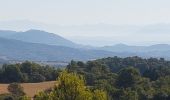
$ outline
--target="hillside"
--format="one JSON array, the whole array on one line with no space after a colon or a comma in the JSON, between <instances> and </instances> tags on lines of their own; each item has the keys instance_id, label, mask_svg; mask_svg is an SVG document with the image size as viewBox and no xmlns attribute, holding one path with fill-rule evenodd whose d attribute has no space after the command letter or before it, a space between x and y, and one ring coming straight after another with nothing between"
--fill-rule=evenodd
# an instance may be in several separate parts
<instances>
[{"instance_id":1,"label":"hillside","mask_svg":"<svg viewBox=\"0 0 170 100\"><path fill-rule=\"evenodd\" d=\"M20 40L25 42L36 43L46 44L50 45L65 46L70 47L74 47L78 46L78 45L60 36L56 34L43 31L37 30L31 30L23 32L7 31L0 31L0 37L11 39Z\"/></svg>"},{"instance_id":2,"label":"hillside","mask_svg":"<svg viewBox=\"0 0 170 100\"><path fill-rule=\"evenodd\" d=\"M162 58L160 59L154 58L144 59L140 57L129 57L125 58L113 57L108 57L110 58L105 58L87 62L73 61L67 66L68 71L71 72L77 73L83 75L86 81L87 85L93 88L93 87L99 89L107 91L108 94L110 98L105 100L170 100L170 61L168 61Z\"/></svg>"},{"instance_id":3,"label":"hillside","mask_svg":"<svg viewBox=\"0 0 170 100\"><path fill-rule=\"evenodd\" d=\"M131 46L123 44L116 44L118 45L109 46L105 46L100 48L100 49L108 51L117 52L131 52L133 53L138 52L142 52L140 53L145 52L153 52L158 51L156 52L169 51L170 49L170 45L166 44L159 44L148 46Z\"/></svg>"},{"instance_id":4,"label":"hillside","mask_svg":"<svg viewBox=\"0 0 170 100\"><path fill-rule=\"evenodd\" d=\"M39 30L31 30L23 32L7 31L2 31L1 29L0 34L0 43L0 57L1 61L8 60L43 60L48 61L46 60L65 61L69 61L73 59L76 60L87 60L99 58L103 57L116 56L124 57L131 56L152 57L156 57L158 58L163 57L167 59L170 59L170 55L166 54L170 52L170 45L166 44L159 44L148 46L131 46L123 44L119 44L111 46L106 46L97 48L97 47L79 45L74 43L73 42L62 37L56 34L51 33Z\"/></svg>"},{"instance_id":5,"label":"hillside","mask_svg":"<svg viewBox=\"0 0 170 100\"><path fill-rule=\"evenodd\" d=\"M99 58L104 57L119 55L119 54L111 52L109 52L101 50L91 50L77 49L68 47L60 46L49 45L43 44L33 43L29 43L17 40L8 39L2 38L0 38L0 56L2 56L9 60L33 60L38 61L36 60L50 61L48 60L55 61L69 61L73 59L76 60L86 60Z\"/></svg>"},{"instance_id":6,"label":"hillside","mask_svg":"<svg viewBox=\"0 0 170 100\"><path fill-rule=\"evenodd\" d=\"M161 57L168 59L170 59L170 55L168 55L168 52L170 52L170 45L166 44L159 44L148 46L131 46L123 44L119 44L111 46L106 46L99 48L96 49L101 50L107 51L121 53L126 54L130 54L131 56L136 55L134 56L139 56L147 58L152 57L160 58Z\"/></svg>"}]
</instances>

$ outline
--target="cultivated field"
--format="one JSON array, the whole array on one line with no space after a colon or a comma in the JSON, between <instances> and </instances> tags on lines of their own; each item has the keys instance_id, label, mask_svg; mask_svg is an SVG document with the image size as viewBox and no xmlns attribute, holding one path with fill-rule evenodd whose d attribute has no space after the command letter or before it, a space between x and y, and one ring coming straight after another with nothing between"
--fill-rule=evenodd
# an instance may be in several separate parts
<instances>
[{"instance_id":1,"label":"cultivated field","mask_svg":"<svg viewBox=\"0 0 170 100\"><path fill-rule=\"evenodd\" d=\"M24 88L24 92L25 92L27 96L32 97L37 93L37 92L42 91L49 88L53 87L56 83L56 81L49 81L51 82L47 82L35 83L23 83L20 85ZM0 94L7 93L8 93L8 92L7 88L9 84L0 84Z\"/></svg>"}]
</instances>

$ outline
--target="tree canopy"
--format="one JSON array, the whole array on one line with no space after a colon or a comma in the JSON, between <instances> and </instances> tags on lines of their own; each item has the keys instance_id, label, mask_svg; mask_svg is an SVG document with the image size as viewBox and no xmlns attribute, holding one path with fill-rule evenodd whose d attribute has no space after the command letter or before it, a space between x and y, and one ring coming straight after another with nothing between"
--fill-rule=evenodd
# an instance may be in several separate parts
<instances>
[{"instance_id":1,"label":"tree canopy","mask_svg":"<svg viewBox=\"0 0 170 100\"><path fill-rule=\"evenodd\" d=\"M155 58L151 58L145 59L138 57L129 57L125 58L113 57L108 57L110 58L105 58L92 61L85 62L77 61L72 61L67 67L68 71L71 72L77 73L84 76L86 81L87 85L95 89L101 89L107 91L107 92L109 96L109 100L169 100L170 98L170 61L167 61L162 58L159 59Z\"/></svg>"},{"instance_id":2,"label":"tree canopy","mask_svg":"<svg viewBox=\"0 0 170 100\"><path fill-rule=\"evenodd\" d=\"M55 78L57 78L60 71L62 71L53 67L47 66L42 66L38 64L31 62L26 61L26 62L15 64L4 64L0 70L0 81L1 83L5 83L22 82L35 82L52 81L57 79Z\"/></svg>"},{"instance_id":3,"label":"tree canopy","mask_svg":"<svg viewBox=\"0 0 170 100\"><path fill-rule=\"evenodd\" d=\"M35 100L107 100L107 96L106 92L105 92L101 90L92 90L86 86L85 85L84 78L81 76L74 73L68 73L67 71L63 71L60 75L58 79L58 85L57 83L55 87L50 93L40 92L35 98Z\"/></svg>"}]
</instances>

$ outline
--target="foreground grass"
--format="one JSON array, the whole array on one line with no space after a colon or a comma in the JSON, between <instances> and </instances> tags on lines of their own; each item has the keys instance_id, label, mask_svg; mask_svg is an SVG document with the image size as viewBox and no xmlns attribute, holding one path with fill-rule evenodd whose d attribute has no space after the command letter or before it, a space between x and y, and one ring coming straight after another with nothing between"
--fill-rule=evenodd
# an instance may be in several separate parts
<instances>
[{"instance_id":1,"label":"foreground grass","mask_svg":"<svg viewBox=\"0 0 170 100\"><path fill-rule=\"evenodd\" d=\"M27 96L32 97L39 92L50 88L54 86L56 83L56 81L51 81L47 82L35 83L21 83L21 85L24 89L24 93L25 92ZM0 84L0 94L8 93L8 90L7 89L9 84Z\"/></svg>"}]
</instances>

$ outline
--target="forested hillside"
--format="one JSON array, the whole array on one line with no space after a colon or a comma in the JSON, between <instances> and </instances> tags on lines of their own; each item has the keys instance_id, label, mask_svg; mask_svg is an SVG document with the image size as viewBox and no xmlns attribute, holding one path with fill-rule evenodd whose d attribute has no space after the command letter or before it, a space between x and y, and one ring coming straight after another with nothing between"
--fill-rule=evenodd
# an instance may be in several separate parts
<instances>
[{"instance_id":1,"label":"forested hillside","mask_svg":"<svg viewBox=\"0 0 170 100\"><path fill-rule=\"evenodd\" d=\"M34 98L36 100L95 100L170 100L170 61L167 61L162 58L158 59L156 58L152 58L146 59L134 56L136 57L129 57L125 58L113 57L105 58L86 62L76 61L71 61L69 65L65 68L67 69L62 71L61 70L57 70L48 66L41 66L31 62L27 62L20 64L8 65L4 65L0 71L0 82L8 83L15 82L36 82L53 80L57 79L58 84L55 85L54 88L45 90L46 91L38 93ZM31 100L25 95L20 95L19 98L23 98L20 100ZM9 94L7 95L13 97Z\"/></svg>"},{"instance_id":2,"label":"forested hillside","mask_svg":"<svg viewBox=\"0 0 170 100\"><path fill-rule=\"evenodd\" d=\"M106 90L108 94L110 99L111 100L169 100L170 98L170 61L167 61L162 58L161 59L151 58L147 59L143 59L139 57L132 57L124 58L115 57L111 58L105 58L93 61L90 61L86 63L82 62L77 62L73 61L69 64L67 68L69 72L75 72L84 76L87 84L88 85L94 88Z\"/></svg>"}]
</instances>

